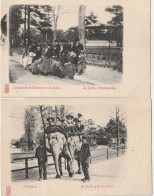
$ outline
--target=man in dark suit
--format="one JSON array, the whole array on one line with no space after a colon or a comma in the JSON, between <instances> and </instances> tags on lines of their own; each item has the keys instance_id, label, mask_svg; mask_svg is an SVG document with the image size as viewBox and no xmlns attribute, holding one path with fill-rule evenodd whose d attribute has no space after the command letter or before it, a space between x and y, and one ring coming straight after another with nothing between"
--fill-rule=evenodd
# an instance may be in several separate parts
<instances>
[{"instance_id":1,"label":"man in dark suit","mask_svg":"<svg viewBox=\"0 0 154 196\"><path fill-rule=\"evenodd\" d=\"M42 169L43 171L43 175L45 181L47 178L47 174L46 170L47 166L47 155L46 150L47 150L45 146L44 147L44 143L41 139L40 144L40 145L36 150L35 156L38 160L39 172L39 180L43 179L42 178Z\"/></svg>"},{"instance_id":2,"label":"man in dark suit","mask_svg":"<svg viewBox=\"0 0 154 196\"><path fill-rule=\"evenodd\" d=\"M82 44L79 42L79 38L76 37L75 39L75 43L73 44L72 51L76 54L76 58L75 56L74 59L73 63L74 63L76 67L76 72L77 70L77 69L79 57L80 52L83 52L84 49Z\"/></svg>"},{"instance_id":3,"label":"man in dark suit","mask_svg":"<svg viewBox=\"0 0 154 196\"><path fill-rule=\"evenodd\" d=\"M82 144L79 156L79 159L82 165L82 169L84 174L84 179L81 180L84 182L88 182L90 181L89 170L88 171L89 167L90 159L91 156L90 147L87 141L87 137L83 137L82 140Z\"/></svg>"},{"instance_id":4,"label":"man in dark suit","mask_svg":"<svg viewBox=\"0 0 154 196\"><path fill-rule=\"evenodd\" d=\"M59 60L60 58L60 48L61 50L59 42L56 40L55 39L54 52L55 50L55 55L56 55Z\"/></svg>"}]
</instances>

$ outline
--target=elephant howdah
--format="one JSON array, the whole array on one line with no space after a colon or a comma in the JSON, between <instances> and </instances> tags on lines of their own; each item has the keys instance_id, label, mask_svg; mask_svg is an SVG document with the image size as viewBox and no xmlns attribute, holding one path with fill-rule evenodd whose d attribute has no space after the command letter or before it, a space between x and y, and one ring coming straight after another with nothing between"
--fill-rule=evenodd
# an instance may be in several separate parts
<instances>
[{"instance_id":1,"label":"elephant howdah","mask_svg":"<svg viewBox=\"0 0 154 196\"><path fill-rule=\"evenodd\" d=\"M49 126L48 126L45 132L47 134L58 132L63 134L67 140L68 136L69 137L77 135L82 135L82 131L83 127L82 124L80 129L78 126L67 127L59 126L54 125L56 126L51 125Z\"/></svg>"}]
</instances>

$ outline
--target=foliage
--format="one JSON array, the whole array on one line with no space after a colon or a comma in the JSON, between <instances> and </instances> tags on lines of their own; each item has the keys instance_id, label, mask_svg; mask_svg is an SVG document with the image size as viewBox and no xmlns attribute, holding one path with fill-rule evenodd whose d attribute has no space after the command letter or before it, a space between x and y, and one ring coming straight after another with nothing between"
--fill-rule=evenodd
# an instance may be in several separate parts
<instances>
[{"instance_id":1,"label":"foliage","mask_svg":"<svg viewBox=\"0 0 154 196\"><path fill-rule=\"evenodd\" d=\"M118 46L122 46L123 44L123 7L119 5L114 5L114 6L106 8L106 11L114 15L110 21L108 21L108 25L109 24L113 26L113 29L108 31L109 36L110 40L116 40L118 44Z\"/></svg>"},{"instance_id":2,"label":"foliage","mask_svg":"<svg viewBox=\"0 0 154 196\"><path fill-rule=\"evenodd\" d=\"M123 7L119 5L114 5L114 6L106 8L106 11L114 15L110 21L108 21L108 24L110 24L114 26L122 26L123 24Z\"/></svg>"},{"instance_id":3,"label":"foliage","mask_svg":"<svg viewBox=\"0 0 154 196\"><path fill-rule=\"evenodd\" d=\"M2 35L3 33L6 37L7 33L7 13L6 16L5 14L1 20L1 27Z\"/></svg>"},{"instance_id":4,"label":"foliage","mask_svg":"<svg viewBox=\"0 0 154 196\"><path fill-rule=\"evenodd\" d=\"M36 115L32 107L28 107L25 111L24 124L25 133L22 137L20 141L21 144L23 149L25 149L27 147L28 150L32 150L33 149L33 145L34 143L33 138L34 132L36 128L36 119L37 121Z\"/></svg>"},{"instance_id":5,"label":"foliage","mask_svg":"<svg viewBox=\"0 0 154 196\"><path fill-rule=\"evenodd\" d=\"M126 121L124 115L122 114L120 114L120 109L119 107L115 107L115 118L111 118L107 124L105 128L106 135L109 140L112 138L117 138L119 140L120 137L124 137L124 139L127 135ZM118 140L117 142L119 142Z\"/></svg>"},{"instance_id":6,"label":"foliage","mask_svg":"<svg viewBox=\"0 0 154 196\"><path fill-rule=\"evenodd\" d=\"M85 19L85 25L88 25L93 24L98 22L97 17L98 16L93 14L95 13L91 12L90 15L86 16Z\"/></svg>"},{"instance_id":7,"label":"foliage","mask_svg":"<svg viewBox=\"0 0 154 196\"><path fill-rule=\"evenodd\" d=\"M73 42L75 41L75 37L78 37L78 27L77 26L75 27L71 27L65 32L66 38L68 41Z\"/></svg>"}]
</instances>

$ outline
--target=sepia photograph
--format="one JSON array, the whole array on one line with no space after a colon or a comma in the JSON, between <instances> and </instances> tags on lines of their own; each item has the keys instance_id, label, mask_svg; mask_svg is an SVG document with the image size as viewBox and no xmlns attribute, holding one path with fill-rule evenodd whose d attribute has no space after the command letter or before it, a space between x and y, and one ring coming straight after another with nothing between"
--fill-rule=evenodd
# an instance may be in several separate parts
<instances>
[{"instance_id":1,"label":"sepia photograph","mask_svg":"<svg viewBox=\"0 0 154 196\"><path fill-rule=\"evenodd\" d=\"M92 196L101 195L150 195L151 191L151 174L151 103L149 99L117 98L90 98L44 99L37 99L2 100L2 138L1 142L2 154L1 162L2 166L2 196L8 192L7 196L17 196L22 194L24 196L28 194L41 196L43 194L49 195L54 194L58 196L67 195L71 196L74 195Z\"/></svg>"},{"instance_id":2,"label":"sepia photograph","mask_svg":"<svg viewBox=\"0 0 154 196\"><path fill-rule=\"evenodd\" d=\"M72 180L68 178L73 177L73 181L86 183L101 178L108 173L108 179L110 179L110 183L117 180L120 176L115 177L112 173L114 169L110 169L110 163L114 163L115 165L122 164L127 146L127 137L126 114L121 106L117 106L110 108L105 108L104 111L100 110L94 112L95 108L94 106L90 108L82 105L75 106L69 105L32 105L25 108L23 108L17 111L12 111L10 118L14 119L14 124L12 127L13 135L10 144L11 149L12 181L18 182L27 180L31 181L38 180L46 180L49 182L55 178L62 178L63 181ZM101 167L102 163L104 165L102 170ZM88 169L92 170L90 174ZM18 128L14 125L18 124ZM98 117L103 116L103 119Z\"/></svg>"},{"instance_id":3,"label":"sepia photograph","mask_svg":"<svg viewBox=\"0 0 154 196\"><path fill-rule=\"evenodd\" d=\"M103 83L106 84L116 84L121 82L123 70L123 7L118 4L109 4L105 2L101 6L97 5L92 6L88 5L28 5L12 5L9 9L9 14L5 15L2 20L5 28L6 20L10 21L9 22L9 82L12 83L22 84L31 83L43 84L66 85L98 85ZM5 44L6 27L2 32L3 33L2 40Z\"/></svg>"}]
</instances>

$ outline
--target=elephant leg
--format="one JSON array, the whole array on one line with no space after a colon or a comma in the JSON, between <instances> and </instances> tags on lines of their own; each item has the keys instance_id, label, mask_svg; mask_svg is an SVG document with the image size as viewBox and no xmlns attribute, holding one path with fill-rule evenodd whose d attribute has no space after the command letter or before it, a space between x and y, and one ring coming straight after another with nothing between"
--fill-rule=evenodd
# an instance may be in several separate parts
<instances>
[{"instance_id":1,"label":"elephant leg","mask_svg":"<svg viewBox=\"0 0 154 196\"><path fill-rule=\"evenodd\" d=\"M78 167L78 174L81 174L81 164L79 160L80 159L77 159Z\"/></svg>"},{"instance_id":2,"label":"elephant leg","mask_svg":"<svg viewBox=\"0 0 154 196\"><path fill-rule=\"evenodd\" d=\"M60 171L59 172L59 167L58 156L53 156L55 166L56 172L57 173L56 178L61 178Z\"/></svg>"},{"instance_id":3,"label":"elephant leg","mask_svg":"<svg viewBox=\"0 0 154 196\"><path fill-rule=\"evenodd\" d=\"M74 175L74 173L72 165L72 161L71 160L67 160L67 169L69 173L69 177L73 177Z\"/></svg>"},{"instance_id":4,"label":"elephant leg","mask_svg":"<svg viewBox=\"0 0 154 196\"><path fill-rule=\"evenodd\" d=\"M61 161L62 157L61 154L58 159L59 165L60 175L63 176L62 167L62 161L61 163L62 159Z\"/></svg>"}]
</instances>

